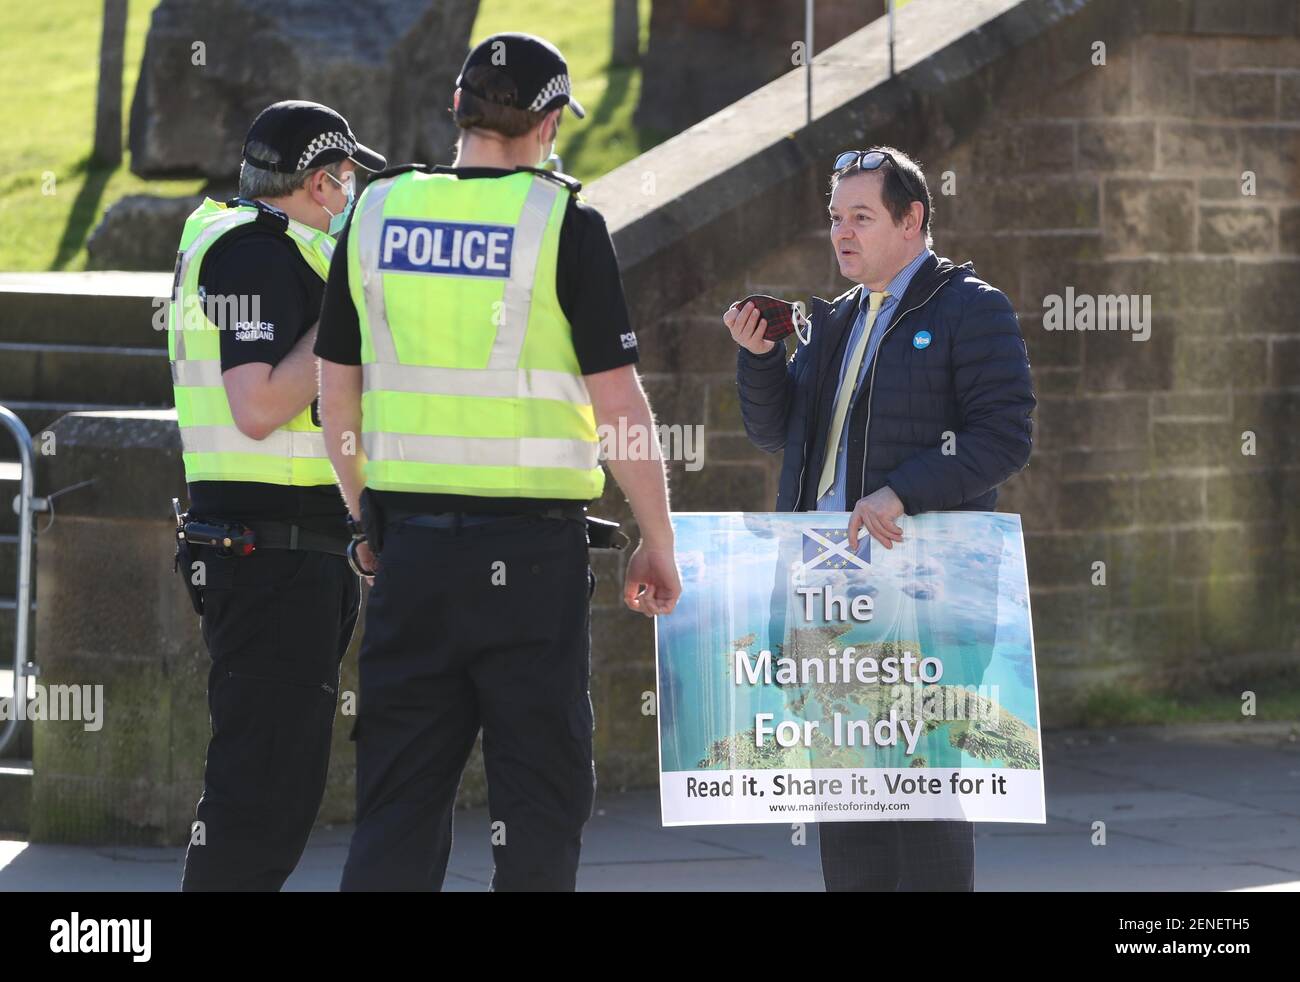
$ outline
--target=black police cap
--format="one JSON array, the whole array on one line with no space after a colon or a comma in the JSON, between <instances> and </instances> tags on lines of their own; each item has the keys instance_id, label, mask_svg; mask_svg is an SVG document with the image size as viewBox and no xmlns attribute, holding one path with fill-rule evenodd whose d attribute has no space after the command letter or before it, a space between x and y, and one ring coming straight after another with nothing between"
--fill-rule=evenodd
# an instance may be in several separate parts
<instances>
[{"instance_id":1,"label":"black police cap","mask_svg":"<svg viewBox=\"0 0 1300 982\"><path fill-rule=\"evenodd\" d=\"M326 106L308 101L291 100L278 102L264 109L253 122L246 137L243 154L245 160L257 167L277 173L293 173L347 159L372 172L383 170L388 163L384 157L357 141L344 117ZM271 162L248 152L249 143L262 143L278 152L279 162Z\"/></svg>"},{"instance_id":2,"label":"black police cap","mask_svg":"<svg viewBox=\"0 0 1300 982\"><path fill-rule=\"evenodd\" d=\"M554 45L538 36L519 33L499 33L486 38L470 52L456 81L456 86L483 100L535 112L544 112L566 103L577 118L585 118L585 110L572 94L570 78L566 61ZM466 81L468 70L480 66L492 67L511 82L514 90L503 97L491 98L485 92Z\"/></svg>"}]
</instances>

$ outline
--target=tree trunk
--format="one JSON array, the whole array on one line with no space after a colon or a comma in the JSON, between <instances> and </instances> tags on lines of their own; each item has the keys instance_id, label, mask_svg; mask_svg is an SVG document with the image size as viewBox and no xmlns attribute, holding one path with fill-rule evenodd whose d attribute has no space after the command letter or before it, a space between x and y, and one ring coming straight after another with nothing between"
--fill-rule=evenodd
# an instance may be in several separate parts
<instances>
[{"instance_id":1,"label":"tree trunk","mask_svg":"<svg viewBox=\"0 0 1300 982\"><path fill-rule=\"evenodd\" d=\"M637 63L639 55L639 21L638 0L613 0L613 41L612 64L622 66L630 66Z\"/></svg>"},{"instance_id":2,"label":"tree trunk","mask_svg":"<svg viewBox=\"0 0 1300 982\"><path fill-rule=\"evenodd\" d=\"M127 0L104 0L93 158L98 164L114 167L122 161L122 84L127 13Z\"/></svg>"}]
</instances>

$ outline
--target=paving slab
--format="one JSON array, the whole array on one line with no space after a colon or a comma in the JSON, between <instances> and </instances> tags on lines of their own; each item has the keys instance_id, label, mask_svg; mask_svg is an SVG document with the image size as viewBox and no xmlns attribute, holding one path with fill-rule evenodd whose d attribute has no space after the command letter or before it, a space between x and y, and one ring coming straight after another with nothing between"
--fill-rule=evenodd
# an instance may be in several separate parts
<instances>
[{"instance_id":1,"label":"paving slab","mask_svg":"<svg viewBox=\"0 0 1300 982\"><path fill-rule=\"evenodd\" d=\"M1176 740L1166 731L1051 738L1045 751L1048 823L1040 825L982 823L976 827L976 888L983 891L1206 891L1229 890L1300 891L1300 754L1285 740L1268 745L1190 729ZM820 891L821 884L817 829L780 825L661 828L657 791L601 793L586 832L578 886L583 891ZM0 890L175 891L179 885L184 853L181 849L72 846L0 841ZM455 840L446 885L447 891L483 891L492 877L489 820L485 809L457 812ZM318 828L286 891L336 891L351 835L348 825ZM1092 822L1106 821L1106 845L1093 845Z\"/></svg>"}]
</instances>

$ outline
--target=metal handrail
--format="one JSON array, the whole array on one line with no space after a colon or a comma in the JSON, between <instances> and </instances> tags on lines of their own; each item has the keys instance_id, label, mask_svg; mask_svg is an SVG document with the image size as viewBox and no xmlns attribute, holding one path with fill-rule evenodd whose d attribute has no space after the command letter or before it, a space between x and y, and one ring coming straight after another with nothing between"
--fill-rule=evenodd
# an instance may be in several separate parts
<instances>
[{"instance_id":1,"label":"metal handrail","mask_svg":"<svg viewBox=\"0 0 1300 982\"><path fill-rule=\"evenodd\" d=\"M0 420L13 435L20 452L20 492L14 506L19 518L17 585L15 601L14 704L16 710L0 732L0 758L17 735L19 725L26 716L26 662L31 601L31 568L33 537L34 449L30 434L23 422L9 409L0 404Z\"/></svg>"}]
</instances>

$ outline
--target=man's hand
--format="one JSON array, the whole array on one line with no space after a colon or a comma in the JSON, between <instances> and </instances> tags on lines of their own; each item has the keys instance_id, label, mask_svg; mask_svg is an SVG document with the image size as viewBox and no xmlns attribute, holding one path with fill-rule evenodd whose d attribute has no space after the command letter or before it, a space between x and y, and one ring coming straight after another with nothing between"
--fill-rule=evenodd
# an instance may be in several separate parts
<instances>
[{"instance_id":1,"label":"man's hand","mask_svg":"<svg viewBox=\"0 0 1300 982\"><path fill-rule=\"evenodd\" d=\"M671 613L682 592L682 588L673 549L648 547L643 540L631 554L625 574L624 601L629 608L650 617Z\"/></svg>"},{"instance_id":2,"label":"man's hand","mask_svg":"<svg viewBox=\"0 0 1300 982\"><path fill-rule=\"evenodd\" d=\"M767 324L765 319L760 318L758 308L751 302L747 302L742 309L733 304L723 315L723 321L737 344L756 355L762 355L771 351L776 342L765 339L764 334Z\"/></svg>"},{"instance_id":3,"label":"man's hand","mask_svg":"<svg viewBox=\"0 0 1300 982\"><path fill-rule=\"evenodd\" d=\"M364 576L369 585L373 586L374 576L380 570L380 563L367 542L363 541L358 543L356 551L356 557L359 564L363 569L372 571L372 575Z\"/></svg>"},{"instance_id":4,"label":"man's hand","mask_svg":"<svg viewBox=\"0 0 1300 982\"><path fill-rule=\"evenodd\" d=\"M852 513L848 526L849 550L857 552L859 537L859 530L864 529L876 540L887 549L892 549L893 542L903 542L902 530L894 521L906 511L902 502L890 487L885 486L858 501Z\"/></svg>"}]
</instances>

